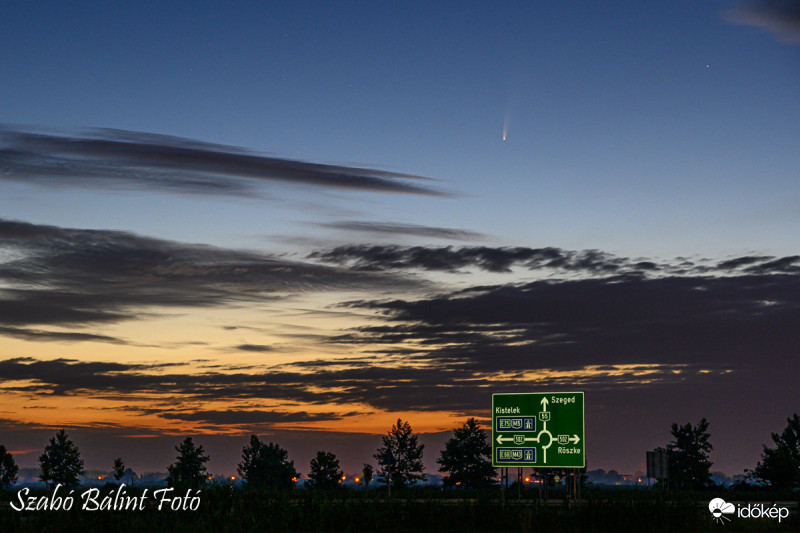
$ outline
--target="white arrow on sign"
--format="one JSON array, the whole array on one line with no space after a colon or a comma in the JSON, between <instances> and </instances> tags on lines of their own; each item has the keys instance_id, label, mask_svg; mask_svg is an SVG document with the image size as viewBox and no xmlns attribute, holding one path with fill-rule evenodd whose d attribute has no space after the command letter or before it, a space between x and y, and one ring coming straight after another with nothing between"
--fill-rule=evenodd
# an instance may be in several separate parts
<instances>
[{"instance_id":1,"label":"white arrow on sign","mask_svg":"<svg viewBox=\"0 0 800 533\"><path fill-rule=\"evenodd\" d=\"M569 438L569 442L572 443L576 444L580 442L580 439L576 434L572 436L574 437Z\"/></svg>"},{"instance_id":2,"label":"white arrow on sign","mask_svg":"<svg viewBox=\"0 0 800 533\"><path fill-rule=\"evenodd\" d=\"M543 412L546 412L547 408L548 401L546 397L543 397L541 401L542 407Z\"/></svg>"},{"instance_id":3,"label":"white arrow on sign","mask_svg":"<svg viewBox=\"0 0 800 533\"><path fill-rule=\"evenodd\" d=\"M502 444L504 442L514 442L514 437L504 437L500 435L499 435L497 439L498 444ZM538 437L524 437L524 442L538 442Z\"/></svg>"}]
</instances>

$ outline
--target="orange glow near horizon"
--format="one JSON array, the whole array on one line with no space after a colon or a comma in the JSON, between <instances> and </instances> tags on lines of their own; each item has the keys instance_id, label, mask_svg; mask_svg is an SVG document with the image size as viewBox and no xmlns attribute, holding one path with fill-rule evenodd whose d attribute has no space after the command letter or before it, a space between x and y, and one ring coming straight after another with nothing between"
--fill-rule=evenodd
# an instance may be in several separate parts
<instances>
[{"instance_id":1,"label":"orange glow near horizon","mask_svg":"<svg viewBox=\"0 0 800 533\"><path fill-rule=\"evenodd\" d=\"M356 368L367 357L370 368L425 370L431 361L380 354L387 346L337 344L328 340L374 320L372 312L331 311L338 302L364 295L357 293L300 295L275 303L218 309L158 309L141 311L141 318L103 326L91 332L119 339L123 342L36 342L6 336L0 337L0 352L20 359L20 365L46 362L93 363L128 365L121 371L107 370L98 377L89 370L75 379L73 388L57 390L52 386L24 376L4 381L0 388L3 398L3 417L13 423L45 428L75 427L117 429L139 438L157 435L203 434L240 435L292 429L384 435L399 418L410 422L415 433L445 432L459 426L467 416L443 405L433 409L381 409L367 403L347 402L345 393L341 400L319 403L312 396L346 392L348 388L366 386L369 382L314 382L317 375ZM600 377L615 377L617 384L653 382L663 375L683 372L681 365L632 365L618 364L559 370L542 369L524 372L487 372L460 379L461 384L482 380L501 386L523 381L534 386L552 386L567 382L576 387ZM241 377L231 385L246 383L252 374L257 393L226 396L226 375ZM137 389L129 384L119 390L114 383L120 375L132 382L163 377L156 387ZM202 385L212 374L219 380L210 394L192 394L191 379ZM272 372L292 379L275 382L290 387L287 394L269 381ZM485 390L488 410L491 392L486 385L476 383L477 390ZM169 388L173 375L184 387ZM412 351L419 348L410 341L401 348ZM437 387L453 387L453 383L440 383ZM479 418L489 413L472 413ZM301 392L293 398L291 390ZM25 360L33 352L36 358Z\"/></svg>"},{"instance_id":2,"label":"orange glow near horizon","mask_svg":"<svg viewBox=\"0 0 800 533\"><path fill-rule=\"evenodd\" d=\"M2 385L4 418L16 423L49 428L72 427L114 428L130 432L131 436L198 434L240 435L267 431L296 429L351 433L384 434L400 418L410 422L416 433L449 431L463 423L465 415L443 407L433 410L396 410L378 409L365 403L318 403L272 397L224 397L224 385L214 398L169 391L163 388L120 393L101 380L98 390L76 388L58 392L32 379L6 380ZM278 371L297 376L295 386L309 394L336 393L337 387L314 385L315 371L303 365L307 362L326 361L325 372L348 367L350 358L364 358L370 347L365 346L354 352L342 353L339 346L312 342L289 349L279 334L252 333L250 329L225 329L219 325L244 319L240 309L218 315L211 312L161 317L162 323L155 319L132 322L126 330L120 324L103 332L123 338L137 338L137 346L90 342L81 343L79 350L63 342L37 343L43 350L36 355L39 362L66 359L73 361L141 365L143 369L127 371L135 378L162 376L168 381L172 375L185 379L194 376L201 384L209 372L219 376L252 373L255 379L268 383L270 371ZM643 365L590 366L569 370L543 370L521 373L499 372L476 375L472 379L484 379L499 384L524 382L546 386L566 382L579 385L600 377L615 377L618 383L644 383L659 379L665 373L682 372L681 365ZM255 420L264 413L277 413L275 418L264 417L265 422L223 423L224 416L202 418L202 413L223 414L227 411L243 415L253 411ZM350 317L337 317L333 324L314 316L312 330L330 335L339 328L361 322ZM22 347L30 348L32 342L0 337L0 350L11 354L23 352ZM382 360L373 355L375 368L403 365L409 368L425 368L424 363ZM276 347L262 352L235 350L242 345ZM282 327L307 312L295 311L282 317ZM80 357L65 357L65 348L80 353ZM477 386L486 388L487 410L491 391L484 385ZM188 344L190 338L203 339L199 344ZM348 384L344 383L337 390L345 390ZM478 418L489 413L473 413ZM111 371L109 380L117 374Z\"/></svg>"}]
</instances>

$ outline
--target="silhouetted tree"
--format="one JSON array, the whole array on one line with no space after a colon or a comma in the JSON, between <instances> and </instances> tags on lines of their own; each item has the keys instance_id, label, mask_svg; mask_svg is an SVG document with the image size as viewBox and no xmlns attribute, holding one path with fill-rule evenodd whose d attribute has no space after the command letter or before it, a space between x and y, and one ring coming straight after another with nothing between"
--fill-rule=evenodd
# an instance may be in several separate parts
<instances>
[{"instance_id":1,"label":"silhouetted tree","mask_svg":"<svg viewBox=\"0 0 800 533\"><path fill-rule=\"evenodd\" d=\"M238 466L237 470L240 476L249 488L258 490L271 489L287 489L292 488L300 474L294 469L294 462L288 460L288 453L278 445L273 443L265 444L252 434L249 445L243 447L242 461Z\"/></svg>"},{"instance_id":2,"label":"silhouetted tree","mask_svg":"<svg viewBox=\"0 0 800 533\"><path fill-rule=\"evenodd\" d=\"M318 451L315 458L310 461L310 469L309 478L310 486L314 488L327 489L332 489L337 488L343 474L339 467L339 461L334 454L322 451Z\"/></svg>"},{"instance_id":3,"label":"silhouetted tree","mask_svg":"<svg viewBox=\"0 0 800 533\"><path fill-rule=\"evenodd\" d=\"M445 443L445 448L437 462L440 466L439 471L449 473L443 480L445 488L457 485L470 488L481 488L490 486L493 482L496 472L491 463L491 446L488 441L485 430L480 427L474 418L469 418L461 427L454 430L454 436Z\"/></svg>"},{"instance_id":4,"label":"silhouetted tree","mask_svg":"<svg viewBox=\"0 0 800 533\"><path fill-rule=\"evenodd\" d=\"M207 472L205 464L210 458L205 452L203 446L195 446L191 437L188 437L179 445L174 448L178 453L176 461L168 467L169 474L167 480L168 486L183 489L189 489L196 490L203 486L207 479Z\"/></svg>"},{"instance_id":5,"label":"silhouetted tree","mask_svg":"<svg viewBox=\"0 0 800 533\"><path fill-rule=\"evenodd\" d=\"M116 458L114 461L113 472L114 477L117 482L120 482L125 473L125 469L124 464L121 458Z\"/></svg>"},{"instance_id":6,"label":"silhouetted tree","mask_svg":"<svg viewBox=\"0 0 800 533\"><path fill-rule=\"evenodd\" d=\"M17 474L19 469L12 454L2 445L0 445L0 489L6 489L8 488L17 481Z\"/></svg>"},{"instance_id":7,"label":"silhouetted tree","mask_svg":"<svg viewBox=\"0 0 800 533\"><path fill-rule=\"evenodd\" d=\"M770 434L775 444L775 448L769 448L764 444L761 460L753 471L753 477L758 481L769 484L773 489L791 489L800 487L800 417L795 413L792 418L787 418L787 426L780 435L776 433Z\"/></svg>"},{"instance_id":8,"label":"silhouetted tree","mask_svg":"<svg viewBox=\"0 0 800 533\"><path fill-rule=\"evenodd\" d=\"M362 471L362 479L365 486L368 487L373 478L374 469L372 465L368 463L364 463Z\"/></svg>"},{"instance_id":9,"label":"silhouetted tree","mask_svg":"<svg viewBox=\"0 0 800 533\"><path fill-rule=\"evenodd\" d=\"M50 441L39 458L40 468L40 479L49 487L59 484L69 488L76 488L79 484L79 476L85 473L83 461L80 457L80 453L77 447L68 437L64 429L60 429Z\"/></svg>"},{"instance_id":10,"label":"silhouetted tree","mask_svg":"<svg viewBox=\"0 0 800 533\"><path fill-rule=\"evenodd\" d=\"M671 432L675 440L666 446L669 453L669 483L672 488L697 489L709 487L711 483L709 454L713 447L709 441L708 422L703 417L698 424L693 427L690 422L684 425L672 424Z\"/></svg>"},{"instance_id":11,"label":"silhouetted tree","mask_svg":"<svg viewBox=\"0 0 800 533\"><path fill-rule=\"evenodd\" d=\"M397 422L383 438L383 447L379 448L374 456L379 465L378 480L396 488L402 488L419 480L424 480L422 457L424 445L419 445L417 436L412 434L412 429L409 423L398 418Z\"/></svg>"}]
</instances>

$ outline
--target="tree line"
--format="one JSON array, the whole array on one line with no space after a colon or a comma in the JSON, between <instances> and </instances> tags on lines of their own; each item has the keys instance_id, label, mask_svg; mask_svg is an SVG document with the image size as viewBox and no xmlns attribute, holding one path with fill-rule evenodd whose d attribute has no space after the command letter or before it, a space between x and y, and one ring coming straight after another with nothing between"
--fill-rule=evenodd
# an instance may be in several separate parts
<instances>
[{"instance_id":1,"label":"tree line","mask_svg":"<svg viewBox=\"0 0 800 533\"><path fill-rule=\"evenodd\" d=\"M425 479L422 459L424 448L408 422L399 419L382 438L382 445L373 456L377 464L364 463L359 480L367 487L374 481L399 490ZM444 482L446 486L463 484L467 487L480 488L491 485L497 473L491 465L491 449L486 432L474 418L469 418L447 442L438 463L442 466L438 471L448 473ZM301 476L285 449L272 442L265 443L254 434L242 451L242 460L237 466L237 472L246 487L258 490L280 490L292 488ZM39 479L51 488L58 484L71 488L79 486L79 477L85 473L84 462L76 445L62 428L52 437L39 458L40 472ZM191 437L187 437L175 448L177 458L168 468L167 485L178 488L200 489L210 478L205 465L210 459L202 445L196 445ZM335 489L344 478L338 458L332 453L320 449L310 461L306 486L321 489ZM8 488L17 481L18 468L13 456L0 444L0 488ZM132 470L126 469L122 458L115 458L113 466L113 476L118 482Z\"/></svg>"},{"instance_id":2,"label":"tree line","mask_svg":"<svg viewBox=\"0 0 800 533\"><path fill-rule=\"evenodd\" d=\"M454 430L437 460L445 487L481 489L493 485L498 474L491 462L491 447L486 432L473 417ZM424 449L408 422L399 419L382 438L382 445L373 456L378 467L364 462L359 481L368 487L373 480L392 489L402 489L425 479L422 457ZM672 425L673 442L668 443L670 487L683 489L697 489L711 486L709 454L712 450L707 420L703 418L698 424ZM292 488L301 476L288 456L288 452L275 443L262 441L253 434L244 449L236 471L247 488L258 490L283 490ZM748 471L750 479L777 489L800 489L800 417L794 413L783 432L771 435L775 447L764 446L760 461L752 471ZM79 477L86 472L78 448L62 428L50 440L39 459L41 480L50 488L58 484L72 488L79 486ZM171 487L199 489L210 479L205 465L210 459L201 445L196 445L191 437L186 437L175 449L178 454L174 463L169 464L167 482ZM321 450L310 461L306 486L319 489L332 489L338 486L343 477L339 461L333 453ZM0 444L0 489L7 489L17 481L18 468L12 454ZM116 458L113 467L113 476L119 482L128 472L121 458Z\"/></svg>"},{"instance_id":3,"label":"tree line","mask_svg":"<svg viewBox=\"0 0 800 533\"><path fill-rule=\"evenodd\" d=\"M681 489L697 489L710 488L713 484L711 479L709 454L713 449L710 439L709 422L703 417L696 425L689 423L682 425L675 423L671 426L672 441L664 448L669 454L669 487ZM781 433L771 433L774 446L763 445L761 458L753 470L745 469L748 481L762 484L777 490L793 489L800 488L800 418L796 413L787 420L787 425Z\"/></svg>"}]
</instances>

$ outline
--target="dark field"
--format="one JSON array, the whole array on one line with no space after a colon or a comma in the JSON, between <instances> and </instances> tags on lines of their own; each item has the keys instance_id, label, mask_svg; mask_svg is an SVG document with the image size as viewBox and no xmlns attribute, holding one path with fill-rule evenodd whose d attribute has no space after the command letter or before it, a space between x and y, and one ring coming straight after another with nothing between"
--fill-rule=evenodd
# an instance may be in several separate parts
<instances>
[{"instance_id":1,"label":"dark field","mask_svg":"<svg viewBox=\"0 0 800 533\"><path fill-rule=\"evenodd\" d=\"M749 519L734 517L724 525L714 523L706 505L711 498L722 495L727 501L771 501L762 494L705 493L662 496L655 491L619 491L587 490L583 501L569 503L562 499L536 500L533 492L523 495L531 498L516 499L517 491L509 491L510 499L503 505L498 490L482 493L470 493L429 489L409 490L388 500L384 491L336 491L328 493L301 490L278 494L258 494L222 486L203 489L201 507L197 512L147 509L143 511L13 511L8 504L16 493L5 493L0 508L0 531L106 532L123 531L151 532L156 531L194 532L247 531L283 532L367 531L498 531L519 533L533 531L573 532L640 531L664 532L689 531L800 531L797 494L774 495L791 507L791 514L779 524L777 520L768 518Z\"/></svg>"}]
</instances>

